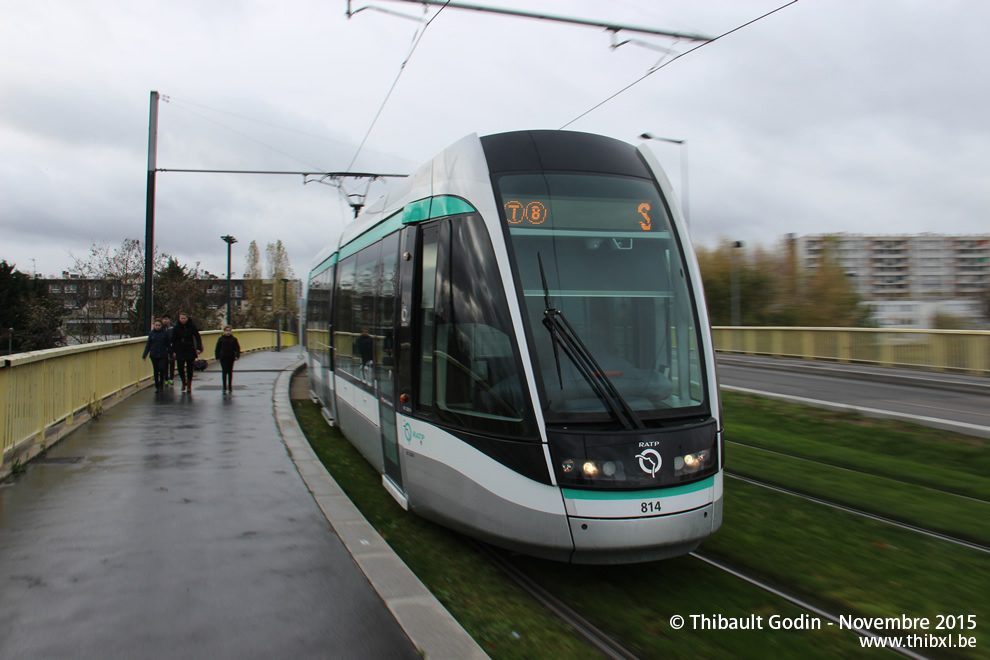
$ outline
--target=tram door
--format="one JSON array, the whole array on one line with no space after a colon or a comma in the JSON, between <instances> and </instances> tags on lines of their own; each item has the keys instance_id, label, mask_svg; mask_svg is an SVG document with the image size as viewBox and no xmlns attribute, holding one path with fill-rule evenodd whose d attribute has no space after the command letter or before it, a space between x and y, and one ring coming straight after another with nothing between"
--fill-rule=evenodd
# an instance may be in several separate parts
<instances>
[{"instance_id":1,"label":"tram door","mask_svg":"<svg viewBox=\"0 0 990 660\"><path fill-rule=\"evenodd\" d=\"M378 297L379 308L376 312L377 327L375 333L378 337L377 382L381 435L385 474L401 491L402 485L398 440L396 429L395 396L398 379L395 328L397 300L400 284L400 233L394 233L382 241L382 264L379 272Z\"/></svg>"}]
</instances>

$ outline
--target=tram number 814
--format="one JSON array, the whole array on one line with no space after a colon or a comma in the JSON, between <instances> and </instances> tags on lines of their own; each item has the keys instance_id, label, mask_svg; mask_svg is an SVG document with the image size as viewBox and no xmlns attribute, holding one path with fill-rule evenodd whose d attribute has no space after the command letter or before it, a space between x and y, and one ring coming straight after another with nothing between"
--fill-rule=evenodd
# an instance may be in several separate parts
<instances>
[{"instance_id":1,"label":"tram number 814","mask_svg":"<svg viewBox=\"0 0 990 660\"><path fill-rule=\"evenodd\" d=\"M661 501L645 501L641 503L641 512L645 514L652 513L659 513L661 510Z\"/></svg>"}]
</instances>

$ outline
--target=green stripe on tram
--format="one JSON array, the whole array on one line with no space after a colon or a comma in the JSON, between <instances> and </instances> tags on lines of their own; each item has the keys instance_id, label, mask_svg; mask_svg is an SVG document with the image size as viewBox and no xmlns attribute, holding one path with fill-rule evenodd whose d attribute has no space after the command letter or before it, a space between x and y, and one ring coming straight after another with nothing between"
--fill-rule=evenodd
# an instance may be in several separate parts
<instances>
[{"instance_id":1,"label":"green stripe on tram","mask_svg":"<svg viewBox=\"0 0 990 660\"><path fill-rule=\"evenodd\" d=\"M402 223L403 211L401 210L394 213L380 223L371 228L341 248L339 253L341 259L351 255L381 240L390 234L401 229Z\"/></svg>"},{"instance_id":2,"label":"green stripe on tram","mask_svg":"<svg viewBox=\"0 0 990 660\"><path fill-rule=\"evenodd\" d=\"M704 480L682 486L644 491L600 491L578 490L566 488L562 488L564 497L570 499L593 500L633 500L656 499L688 494L697 492L714 486L714 475Z\"/></svg>"},{"instance_id":3,"label":"green stripe on tram","mask_svg":"<svg viewBox=\"0 0 990 660\"><path fill-rule=\"evenodd\" d=\"M349 256L399 230L404 225L421 222L435 218L464 213L476 212L475 208L464 200L450 196L441 196L408 203L404 207L353 240L340 249L340 259Z\"/></svg>"},{"instance_id":4,"label":"green stripe on tram","mask_svg":"<svg viewBox=\"0 0 990 660\"><path fill-rule=\"evenodd\" d=\"M311 271L309 277L311 279L318 276L336 264L338 255L335 253Z\"/></svg>"},{"instance_id":5,"label":"green stripe on tram","mask_svg":"<svg viewBox=\"0 0 990 660\"><path fill-rule=\"evenodd\" d=\"M470 204L464 200L453 196L441 196L433 198L430 216L432 218L476 212L476 209Z\"/></svg>"},{"instance_id":6,"label":"green stripe on tram","mask_svg":"<svg viewBox=\"0 0 990 660\"><path fill-rule=\"evenodd\" d=\"M421 222L430 219L431 205L431 199L426 199L410 203L405 206L402 212L402 224L407 224Z\"/></svg>"},{"instance_id":7,"label":"green stripe on tram","mask_svg":"<svg viewBox=\"0 0 990 660\"><path fill-rule=\"evenodd\" d=\"M476 212L473 206L461 198L444 195L413 202L406 205L403 210L402 224L408 224L425 221L430 219L453 215Z\"/></svg>"},{"instance_id":8,"label":"green stripe on tram","mask_svg":"<svg viewBox=\"0 0 990 660\"><path fill-rule=\"evenodd\" d=\"M426 221L432 219L452 215L476 212L475 208L463 199L451 196L439 196L408 203L404 207L356 238L340 249L339 255L341 259L351 255L375 243L398 230L404 225Z\"/></svg>"}]
</instances>

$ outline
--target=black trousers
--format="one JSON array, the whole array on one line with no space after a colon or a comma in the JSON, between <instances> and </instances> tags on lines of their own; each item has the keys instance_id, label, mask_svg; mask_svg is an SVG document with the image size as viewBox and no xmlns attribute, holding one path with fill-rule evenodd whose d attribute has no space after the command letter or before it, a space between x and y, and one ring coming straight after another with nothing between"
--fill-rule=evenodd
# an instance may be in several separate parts
<instances>
[{"instance_id":1,"label":"black trousers","mask_svg":"<svg viewBox=\"0 0 990 660\"><path fill-rule=\"evenodd\" d=\"M228 389L232 390L232 380L233 368L235 360L233 359L221 359L220 361L222 372L222 382L224 391Z\"/></svg>"},{"instance_id":2,"label":"black trousers","mask_svg":"<svg viewBox=\"0 0 990 660\"><path fill-rule=\"evenodd\" d=\"M191 384L193 379L194 366L195 357L188 358L182 357L176 357L177 368L181 381L184 386Z\"/></svg>"},{"instance_id":3,"label":"black trousers","mask_svg":"<svg viewBox=\"0 0 990 660\"><path fill-rule=\"evenodd\" d=\"M168 358L151 358L154 376L154 380L156 391L163 388L167 379L167 370Z\"/></svg>"}]
</instances>

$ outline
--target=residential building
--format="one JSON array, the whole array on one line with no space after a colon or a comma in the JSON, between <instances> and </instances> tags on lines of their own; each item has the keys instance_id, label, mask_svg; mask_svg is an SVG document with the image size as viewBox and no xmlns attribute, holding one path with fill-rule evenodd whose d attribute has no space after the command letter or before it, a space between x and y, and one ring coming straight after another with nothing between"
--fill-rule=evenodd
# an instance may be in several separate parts
<instances>
[{"instance_id":1,"label":"residential building","mask_svg":"<svg viewBox=\"0 0 990 660\"><path fill-rule=\"evenodd\" d=\"M875 317L882 326L901 327L930 327L936 314L949 314L978 323L986 321L985 306L977 301L990 295L990 234L956 236L932 234L870 236L851 234L834 234L791 237L798 261L806 268L817 268L826 251L830 250L852 281L858 294L874 311Z\"/></svg>"},{"instance_id":2,"label":"residential building","mask_svg":"<svg viewBox=\"0 0 990 660\"><path fill-rule=\"evenodd\" d=\"M85 278L75 273L63 272L61 278L51 278L42 280L50 296L60 302L66 313L63 330L69 343L85 343L93 341L121 338L129 336L131 312L135 309L141 294L141 284L121 283L116 281ZM208 309L216 310L221 317L226 311L227 280L215 276L199 279ZM232 312L247 310L251 306L247 296L249 284L254 284L253 280L231 279L231 304ZM271 312L276 282L272 280L261 280L264 310ZM288 293L298 295L299 280L290 281L286 289ZM173 316L181 310L172 310Z\"/></svg>"}]
</instances>

